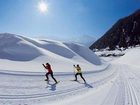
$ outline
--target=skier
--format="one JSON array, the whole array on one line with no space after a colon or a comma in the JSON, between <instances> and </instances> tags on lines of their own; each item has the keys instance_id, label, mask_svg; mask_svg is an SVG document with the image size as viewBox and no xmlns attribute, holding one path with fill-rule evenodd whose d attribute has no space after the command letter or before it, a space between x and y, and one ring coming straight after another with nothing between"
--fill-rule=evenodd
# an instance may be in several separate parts
<instances>
[{"instance_id":1,"label":"skier","mask_svg":"<svg viewBox=\"0 0 140 105\"><path fill-rule=\"evenodd\" d=\"M48 63L45 64L47 65L43 64L42 64L44 67L45 68L49 71L46 73L46 77L45 81L49 81L49 79L48 75L50 74L53 79L55 82L56 83L58 83L56 79L54 78L52 68L51 70L51 65Z\"/></svg>"},{"instance_id":2,"label":"skier","mask_svg":"<svg viewBox=\"0 0 140 105\"><path fill-rule=\"evenodd\" d=\"M76 65L78 66L72 65L76 68L77 72L75 75L75 80L73 81L77 81L77 75L80 75L81 77L84 81L86 84L86 81L82 75L81 66L80 68L79 64Z\"/></svg>"}]
</instances>

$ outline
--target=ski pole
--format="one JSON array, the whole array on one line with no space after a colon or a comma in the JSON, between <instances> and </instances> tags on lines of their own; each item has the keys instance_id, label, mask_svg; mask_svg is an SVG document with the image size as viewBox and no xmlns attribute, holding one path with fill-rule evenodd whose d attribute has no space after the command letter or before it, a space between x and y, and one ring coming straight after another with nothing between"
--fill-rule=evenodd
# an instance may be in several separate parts
<instances>
[{"instance_id":1,"label":"ski pole","mask_svg":"<svg viewBox=\"0 0 140 105\"><path fill-rule=\"evenodd\" d=\"M46 74L46 67L45 69L44 64L41 65L44 67L44 71Z\"/></svg>"},{"instance_id":2,"label":"ski pole","mask_svg":"<svg viewBox=\"0 0 140 105\"><path fill-rule=\"evenodd\" d=\"M75 79L75 65L73 65L73 67L74 77Z\"/></svg>"}]
</instances>

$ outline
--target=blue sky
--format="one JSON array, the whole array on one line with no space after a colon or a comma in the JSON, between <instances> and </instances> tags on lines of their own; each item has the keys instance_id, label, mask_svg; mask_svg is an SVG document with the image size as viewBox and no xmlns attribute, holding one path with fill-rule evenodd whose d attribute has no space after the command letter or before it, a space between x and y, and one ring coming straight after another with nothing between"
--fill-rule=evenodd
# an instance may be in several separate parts
<instances>
[{"instance_id":1,"label":"blue sky","mask_svg":"<svg viewBox=\"0 0 140 105\"><path fill-rule=\"evenodd\" d=\"M45 14L41 13L37 7L40 0L0 0L0 33L6 32L10 33L14 33L31 37L44 37L64 39L78 38L80 36L91 36L95 38L98 38L102 36L117 20L121 18L129 15L135 11L139 8L140 8L140 0L44 0L48 5L48 10Z\"/></svg>"}]
</instances>

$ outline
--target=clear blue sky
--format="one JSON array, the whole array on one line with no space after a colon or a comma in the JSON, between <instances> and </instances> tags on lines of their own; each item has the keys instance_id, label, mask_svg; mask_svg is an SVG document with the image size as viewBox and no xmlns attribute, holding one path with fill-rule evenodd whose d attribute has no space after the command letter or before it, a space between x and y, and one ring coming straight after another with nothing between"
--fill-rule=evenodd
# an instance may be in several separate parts
<instances>
[{"instance_id":1,"label":"clear blue sky","mask_svg":"<svg viewBox=\"0 0 140 105\"><path fill-rule=\"evenodd\" d=\"M132 13L139 8L140 8L140 0L44 0L48 5L48 12L44 14L40 13L40 12L37 7L38 3L41 0L0 0L0 33L6 32L19 34L31 37L36 37L41 36L48 37L65 38L69 38L75 36L86 35L90 36L97 37L97 38L101 36L119 19L128 15Z\"/></svg>"}]
</instances>

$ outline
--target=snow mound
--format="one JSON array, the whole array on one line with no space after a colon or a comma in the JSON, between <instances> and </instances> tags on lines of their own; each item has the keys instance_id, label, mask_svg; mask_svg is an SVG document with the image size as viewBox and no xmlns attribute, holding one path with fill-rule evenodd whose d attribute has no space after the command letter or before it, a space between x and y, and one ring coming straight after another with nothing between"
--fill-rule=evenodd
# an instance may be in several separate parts
<instances>
[{"instance_id":1,"label":"snow mound","mask_svg":"<svg viewBox=\"0 0 140 105\"><path fill-rule=\"evenodd\" d=\"M56 54L62 56L62 57L71 58L75 56L75 54L69 49L61 42L47 39L47 40L42 39L44 40L34 40L30 38L21 37L24 39L35 45L40 48L42 48Z\"/></svg>"},{"instance_id":2,"label":"snow mound","mask_svg":"<svg viewBox=\"0 0 140 105\"><path fill-rule=\"evenodd\" d=\"M0 65L1 65L0 69L3 70L17 70L38 72L38 71L42 70L42 63L44 63L49 62L53 67L53 69L55 69L58 71L70 71L73 69L72 66L74 64L80 64L81 67L82 65L82 68L88 70L88 71L93 69L91 68L97 68L96 66L100 65L102 64L99 58L89 49L79 44L73 43L65 43L63 42L46 39L39 40L39 39L28 38L23 36L5 33L6 34L0 34ZM9 66L9 67L6 66L7 62Z\"/></svg>"},{"instance_id":3,"label":"snow mound","mask_svg":"<svg viewBox=\"0 0 140 105\"><path fill-rule=\"evenodd\" d=\"M139 53L140 55L140 48L134 48L129 50L128 49L128 53L127 51L126 54L120 58L113 62L116 62L125 64L130 65L139 66L140 68L140 61L139 63L140 58Z\"/></svg>"},{"instance_id":4,"label":"snow mound","mask_svg":"<svg viewBox=\"0 0 140 105\"><path fill-rule=\"evenodd\" d=\"M102 64L101 63L98 57L96 56L98 55L96 55L90 50L86 47L79 44L71 43L63 43L66 45L72 50L80 56L87 60L88 61L94 64L98 65Z\"/></svg>"},{"instance_id":5,"label":"snow mound","mask_svg":"<svg viewBox=\"0 0 140 105\"><path fill-rule=\"evenodd\" d=\"M40 51L37 49L36 48L32 43L27 42L27 41L22 39L21 37L17 35L10 34L4 33L6 34L0 34L0 58L3 59L7 59L17 61L27 61L32 60L37 57L41 55Z\"/></svg>"}]
</instances>

